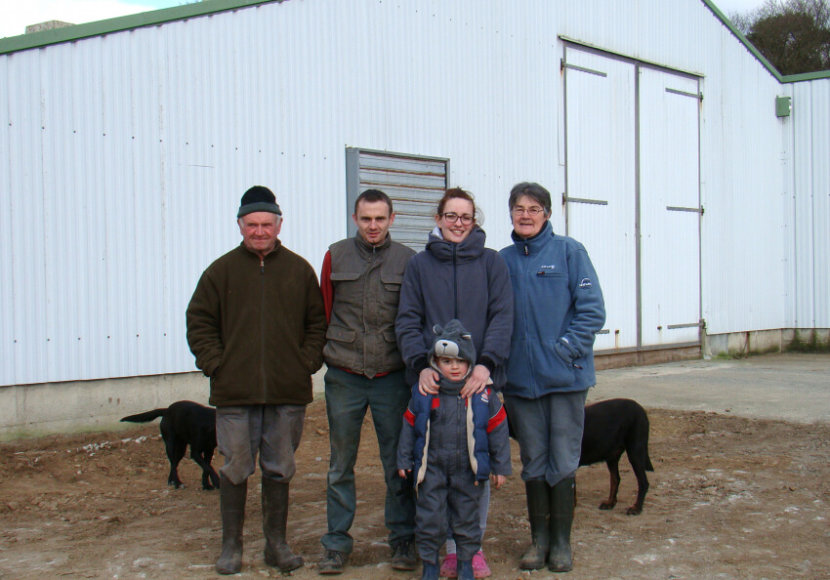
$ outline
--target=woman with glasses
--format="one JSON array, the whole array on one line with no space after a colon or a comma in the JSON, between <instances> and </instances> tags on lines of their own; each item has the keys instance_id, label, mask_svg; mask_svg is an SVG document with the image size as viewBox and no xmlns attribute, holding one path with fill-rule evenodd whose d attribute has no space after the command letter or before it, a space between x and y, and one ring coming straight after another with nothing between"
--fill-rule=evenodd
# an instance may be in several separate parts
<instances>
[{"instance_id":1,"label":"woman with glasses","mask_svg":"<svg viewBox=\"0 0 830 580\"><path fill-rule=\"evenodd\" d=\"M424 394L437 394L439 375L428 364L428 353L434 341L433 327L457 318L470 332L478 356L460 396L468 397L483 390L491 382L496 389L502 389L505 377L504 366L510 350L510 340L513 324L513 298L511 285L505 262L498 252L485 247L486 234L476 222L476 208L472 195L462 188L448 189L439 202L435 218L436 227L429 236L425 250L413 257L407 265L401 290L396 326L397 342L407 368L408 380ZM452 544L448 542L448 556L441 568L442 575L451 574L454 578L456 559L467 558L466 554L455 555ZM476 579L491 575L480 549L473 557L472 562ZM483 536L489 498L489 485L485 485L482 502L481 527ZM422 554L421 559L435 561L437 554Z\"/></svg>"},{"instance_id":2,"label":"woman with glasses","mask_svg":"<svg viewBox=\"0 0 830 580\"><path fill-rule=\"evenodd\" d=\"M500 251L509 268L515 299L515 315L504 400L511 426L520 447L532 539L532 544L520 561L521 569L539 569L547 565L552 572L565 572L572 569L570 538L574 507L574 476L579 464L587 390L595 384L593 349L595 335L605 323L604 302L597 276L584 246L572 238L555 234L550 223L551 195L537 183L519 183L510 192L509 206L513 227L513 244Z\"/></svg>"}]
</instances>

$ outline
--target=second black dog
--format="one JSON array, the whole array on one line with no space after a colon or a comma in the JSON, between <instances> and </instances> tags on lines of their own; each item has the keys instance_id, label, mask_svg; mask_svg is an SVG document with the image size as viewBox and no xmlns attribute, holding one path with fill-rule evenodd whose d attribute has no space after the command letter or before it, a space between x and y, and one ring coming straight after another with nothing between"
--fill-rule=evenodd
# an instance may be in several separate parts
<instances>
[{"instance_id":1,"label":"second black dog","mask_svg":"<svg viewBox=\"0 0 830 580\"><path fill-rule=\"evenodd\" d=\"M609 510L616 506L620 477L618 464L622 454L625 450L638 483L638 491L635 503L626 510L627 515L640 515L649 484L645 471L654 471L648 454L649 422L646 412L641 405L631 399L611 399L585 406L585 420L580 465L590 465L604 460L610 472L610 491L608 499L599 505L600 509Z\"/></svg>"},{"instance_id":2,"label":"second black dog","mask_svg":"<svg viewBox=\"0 0 830 580\"><path fill-rule=\"evenodd\" d=\"M218 475L210 464L216 447L215 409L203 406L192 401L178 401L163 409L158 409L124 417L120 421L142 423L161 417L160 429L170 464L168 483L178 489L182 484L177 472L178 464L184 456L188 445L190 445L191 457L202 469L202 487L206 490L218 488L220 484Z\"/></svg>"}]
</instances>

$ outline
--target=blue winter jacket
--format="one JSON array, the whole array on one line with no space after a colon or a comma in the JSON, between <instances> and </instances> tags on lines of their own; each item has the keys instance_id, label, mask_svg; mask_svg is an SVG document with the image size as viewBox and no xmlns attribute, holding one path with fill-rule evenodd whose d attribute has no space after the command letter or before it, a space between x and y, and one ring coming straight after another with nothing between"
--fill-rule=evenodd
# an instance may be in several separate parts
<instances>
[{"instance_id":1,"label":"blue winter jacket","mask_svg":"<svg viewBox=\"0 0 830 580\"><path fill-rule=\"evenodd\" d=\"M509 344L513 326L513 299L510 279L504 261L498 252L484 247L486 237L482 229L476 225L467 238L457 244L443 240L439 235L431 234L425 250L414 256L407 264L402 285L395 327L398 346L407 368L407 380L411 383L417 381L418 375L428 364L428 354L434 339L433 326L458 318L472 336L478 358L475 362L489 367L495 388L501 389L505 380L504 365L510 350Z\"/></svg>"},{"instance_id":2,"label":"blue winter jacket","mask_svg":"<svg viewBox=\"0 0 830 580\"><path fill-rule=\"evenodd\" d=\"M526 241L513 234L514 244L501 250L509 270L515 299L514 324L507 370L507 384L504 390L505 395L534 399L555 392L574 392L588 389L596 383L593 355L594 336L605 323L605 310L602 294L595 270L583 245L571 238L554 234L550 222L546 222L540 233Z\"/></svg>"},{"instance_id":3,"label":"blue winter jacket","mask_svg":"<svg viewBox=\"0 0 830 580\"><path fill-rule=\"evenodd\" d=\"M416 487L423 481L426 471L426 464L431 454L447 454L451 457L457 449L462 449L469 458L468 466L474 473L477 481L487 480L490 474L510 475L512 470L506 412L497 395L489 388L466 399L459 396L464 381L452 382L443 378L439 381L440 389L438 395L421 395L417 383L412 389L412 397L404 414L399 442L397 463L399 469L413 470L413 482ZM460 408L463 419L458 416ZM434 449L430 452L427 445Z\"/></svg>"}]
</instances>

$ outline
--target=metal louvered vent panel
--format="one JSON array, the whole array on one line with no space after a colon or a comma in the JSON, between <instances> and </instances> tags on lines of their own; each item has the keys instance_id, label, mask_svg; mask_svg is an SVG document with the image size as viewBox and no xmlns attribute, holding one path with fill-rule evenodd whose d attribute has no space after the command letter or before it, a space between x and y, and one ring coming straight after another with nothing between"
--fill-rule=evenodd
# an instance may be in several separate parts
<instances>
[{"instance_id":1,"label":"metal louvered vent panel","mask_svg":"<svg viewBox=\"0 0 830 580\"><path fill-rule=\"evenodd\" d=\"M449 159L377 151L355 148L346 148L348 211L352 213L357 196L366 189L380 189L392 198L396 219L390 231L393 239L418 251L424 248L429 233L434 226L434 217L438 201L448 186ZM348 218L349 235L354 235L357 226Z\"/></svg>"}]
</instances>

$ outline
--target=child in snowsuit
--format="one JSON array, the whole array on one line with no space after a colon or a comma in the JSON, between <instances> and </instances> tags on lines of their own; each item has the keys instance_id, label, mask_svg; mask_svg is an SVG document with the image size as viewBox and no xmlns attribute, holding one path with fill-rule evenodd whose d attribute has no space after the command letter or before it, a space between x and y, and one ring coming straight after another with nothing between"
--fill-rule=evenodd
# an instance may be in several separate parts
<instances>
[{"instance_id":1,"label":"child in snowsuit","mask_svg":"<svg viewBox=\"0 0 830 580\"><path fill-rule=\"evenodd\" d=\"M422 395L416 383L412 390L412 397L404 416L398 451L398 472L401 477L411 476L417 492L415 527L415 540L423 565L423 579L438 579L439 550L445 541L448 527L447 516L449 510L458 557L458 577L473 580L472 557L480 549L481 533L478 508L482 493L482 483L490 477L495 488L500 488L511 471L510 454L506 414L498 397L489 387L467 399L460 397L460 392L476 358L475 348L470 335L458 320L452 320L443 329L437 326L433 329L436 335L429 357L430 364L441 376L438 395Z\"/></svg>"}]
</instances>

